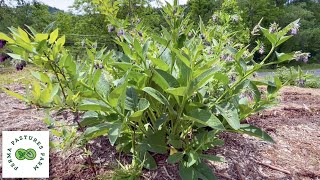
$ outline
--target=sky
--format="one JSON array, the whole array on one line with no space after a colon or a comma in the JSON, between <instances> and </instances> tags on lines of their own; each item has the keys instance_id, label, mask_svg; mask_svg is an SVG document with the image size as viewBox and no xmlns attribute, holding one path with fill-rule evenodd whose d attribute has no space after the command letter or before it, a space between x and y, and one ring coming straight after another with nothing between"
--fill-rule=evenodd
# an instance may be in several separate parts
<instances>
[{"instance_id":1,"label":"sky","mask_svg":"<svg viewBox=\"0 0 320 180\"><path fill-rule=\"evenodd\" d=\"M55 7L62 10L67 11L69 6L71 6L73 4L74 0L38 0L39 2L43 2L43 3L53 7Z\"/></svg>"},{"instance_id":2,"label":"sky","mask_svg":"<svg viewBox=\"0 0 320 180\"><path fill-rule=\"evenodd\" d=\"M43 3L53 7L55 7L62 10L67 11L68 11L68 7L72 5L74 1L75 0L39 0L37 1L43 2ZM187 0L179 0L180 5L181 4L185 4ZM174 0L169 0L169 2L173 1ZM163 2L165 1L163 0L159 0Z\"/></svg>"}]
</instances>

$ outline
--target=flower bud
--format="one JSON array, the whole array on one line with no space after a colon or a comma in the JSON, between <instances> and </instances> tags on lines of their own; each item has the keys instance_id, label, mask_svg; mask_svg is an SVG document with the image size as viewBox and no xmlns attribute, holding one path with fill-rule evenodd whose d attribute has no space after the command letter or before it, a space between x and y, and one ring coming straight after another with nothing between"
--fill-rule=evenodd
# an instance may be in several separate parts
<instances>
[{"instance_id":1,"label":"flower bud","mask_svg":"<svg viewBox=\"0 0 320 180\"><path fill-rule=\"evenodd\" d=\"M110 25L108 25L108 31L109 33L114 31L115 30L114 26Z\"/></svg>"},{"instance_id":2,"label":"flower bud","mask_svg":"<svg viewBox=\"0 0 320 180\"><path fill-rule=\"evenodd\" d=\"M6 46L7 41L5 40L0 40L0 49L4 48L5 44Z\"/></svg>"},{"instance_id":3,"label":"flower bud","mask_svg":"<svg viewBox=\"0 0 320 180\"><path fill-rule=\"evenodd\" d=\"M263 43L262 42L259 49L259 53L262 54L265 52L265 48Z\"/></svg>"},{"instance_id":4,"label":"flower bud","mask_svg":"<svg viewBox=\"0 0 320 180\"><path fill-rule=\"evenodd\" d=\"M231 18L234 23L237 23L239 20L239 16L237 15L232 15Z\"/></svg>"}]
</instances>

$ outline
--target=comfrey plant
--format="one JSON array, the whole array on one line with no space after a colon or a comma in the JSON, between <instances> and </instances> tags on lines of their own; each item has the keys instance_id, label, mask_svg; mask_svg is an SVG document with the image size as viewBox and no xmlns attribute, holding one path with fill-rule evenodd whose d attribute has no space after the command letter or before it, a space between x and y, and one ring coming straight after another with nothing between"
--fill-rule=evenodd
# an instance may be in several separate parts
<instances>
[{"instance_id":1,"label":"comfrey plant","mask_svg":"<svg viewBox=\"0 0 320 180\"><path fill-rule=\"evenodd\" d=\"M179 164L179 173L182 179L215 179L212 171L203 160L224 161L221 157L205 154L206 150L223 145L223 141L217 136L224 131L235 133L248 134L273 143L272 138L260 129L252 125L245 123L245 119L252 114L267 108L273 104L277 93L281 86L280 80L276 78L272 81L268 82L252 80L251 76L258 70L267 65L280 63L294 58L294 54L287 54L275 52L276 47L283 43L292 36L287 34L293 27L292 23L283 29L270 33L268 29L260 27L262 34L271 42L271 47L262 62L256 63L253 58L254 54L259 52L260 46L250 50L245 46L227 40L235 34L220 26L211 25L206 26L200 21L198 29L192 29L193 25L183 15L184 10L176 2L174 6L167 4L163 9L169 28L163 28L161 35L148 33L141 22L135 26L127 21L109 17L110 24L109 28L116 32L115 41L119 46L120 51L114 50L106 52L106 49L98 50L94 47L87 49L87 57L83 57L80 62L75 61L64 47L65 37L59 37L58 30L49 33L38 33L30 27L28 31L11 28L11 35L0 34L0 38L8 42L6 46L11 52L7 54L15 59L24 60L39 67L39 71L32 73L39 82L32 86L40 95L36 101L28 101L29 103L38 102L38 106L45 107L51 110L71 110L75 116L74 120L80 133L58 129L54 120L46 120L55 135L62 137L66 141L73 141L68 145L73 144L83 145L86 150L90 148L87 142L100 136L107 136L112 146L116 146L117 151L132 154L132 164L123 168L119 177L134 178L139 175L142 167L152 170L158 168L153 156L158 153L167 156L167 163ZM270 56L275 53L279 60L266 63ZM259 85L267 86L267 91L263 96L258 87ZM8 90L3 90L25 101L26 98ZM95 173L95 168L89 156L88 161Z\"/></svg>"}]
</instances>

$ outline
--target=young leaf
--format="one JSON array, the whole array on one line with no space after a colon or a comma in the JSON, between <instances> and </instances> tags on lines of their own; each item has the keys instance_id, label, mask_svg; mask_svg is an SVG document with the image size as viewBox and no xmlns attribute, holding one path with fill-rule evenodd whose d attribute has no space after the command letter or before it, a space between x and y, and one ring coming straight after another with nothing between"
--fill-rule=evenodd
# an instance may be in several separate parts
<instances>
[{"instance_id":1,"label":"young leaf","mask_svg":"<svg viewBox=\"0 0 320 180\"><path fill-rule=\"evenodd\" d=\"M3 91L9 95L18 99L25 101L27 101L27 99L23 96L19 94L12 91L5 89L7 88L2 88Z\"/></svg>"},{"instance_id":2,"label":"young leaf","mask_svg":"<svg viewBox=\"0 0 320 180\"><path fill-rule=\"evenodd\" d=\"M49 43L52 44L55 42L58 37L59 31L57 28L56 30L55 30L50 34Z\"/></svg>"},{"instance_id":3,"label":"young leaf","mask_svg":"<svg viewBox=\"0 0 320 180\"><path fill-rule=\"evenodd\" d=\"M189 120L202 124L200 125L203 125L208 126L214 129L225 130L224 126L223 125L219 119L214 115L208 111L207 110L199 109L195 109L190 112L186 113L189 115L187 116L186 116L182 119Z\"/></svg>"},{"instance_id":4,"label":"young leaf","mask_svg":"<svg viewBox=\"0 0 320 180\"><path fill-rule=\"evenodd\" d=\"M264 35L269 41L273 46L275 46L277 42L277 38L276 34L274 34L270 33L268 29L262 28L261 29Z\"/></svg>"}]
</instances>

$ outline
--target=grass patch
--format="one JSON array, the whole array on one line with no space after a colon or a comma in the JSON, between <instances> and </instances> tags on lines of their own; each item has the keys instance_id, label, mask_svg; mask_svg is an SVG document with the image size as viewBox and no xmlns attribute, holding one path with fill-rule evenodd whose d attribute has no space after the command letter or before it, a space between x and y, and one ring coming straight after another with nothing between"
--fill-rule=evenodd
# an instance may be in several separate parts
<instances>
[{"instance_id":1,"label":"grass patch","mask_svg":"<svg viewBox=\"0 0 320 180\"><path fill-rule=\"evenodd\" d=\"M33 81L33 77L30 72L36 70L36 68L32 66L29 65L21 71L16 71L15 68L11 67L1 67L0 70L0 87L2 87L2 86L14 83L25 84L29 84Z\"/></svg>"}]
</instances>

